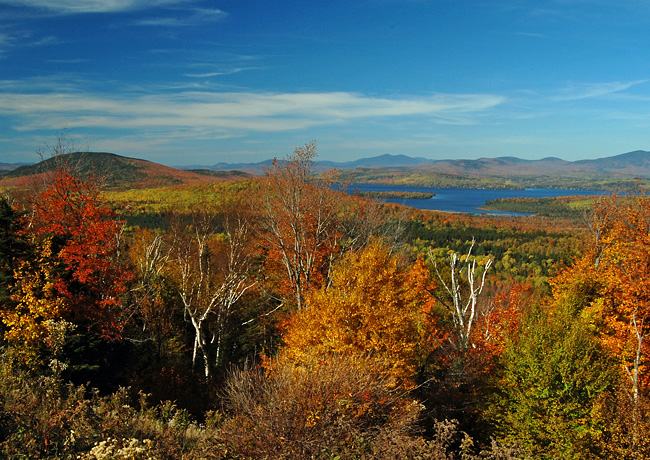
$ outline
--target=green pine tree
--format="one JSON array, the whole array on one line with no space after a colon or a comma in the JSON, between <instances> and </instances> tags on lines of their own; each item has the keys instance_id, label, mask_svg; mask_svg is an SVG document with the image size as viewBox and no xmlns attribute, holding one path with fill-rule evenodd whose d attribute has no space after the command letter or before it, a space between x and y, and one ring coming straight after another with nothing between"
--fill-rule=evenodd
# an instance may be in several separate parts
<instances>
[{"instance_id":1,"label":"green pine tree","mask_svg":"<svg viewBox=\"0 0 650 460\"><path fill-rule=\"evenodd\" d=\"M13 209L5 197L0 199L0 305L5 306L10 300L10 289L13 284L14 278L14 271L18 264L17 262L25 257L28 251L29 245L23 236L24 224L21 218L22 214Z\"/></svg>"}]
</instances>

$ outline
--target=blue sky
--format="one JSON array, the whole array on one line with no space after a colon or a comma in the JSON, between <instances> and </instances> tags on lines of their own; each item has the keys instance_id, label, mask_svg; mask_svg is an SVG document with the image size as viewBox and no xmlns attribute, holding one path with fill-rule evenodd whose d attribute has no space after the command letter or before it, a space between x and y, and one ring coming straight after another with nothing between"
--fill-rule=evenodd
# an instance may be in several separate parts
<instances>
[{"instance_id":1,"label":"blue sky","mask_svg":"<svg viewBox=\"0 0 650 460\"><path fill-rule=\"evenodd\" d=\"M245 0L0 0L0 162L37 161L36 150L55 141L61 129L95 149L175 165L209 165L221 162L249 162L284 156L297 146L316 139L321 159L343 161L388 153L439 159L509 156L532 159L554 156L569 160L604 157L639 149L650 150L650 2L639 0L462 1L456 0L249 1Z\"/></svg>"}]
</instances>

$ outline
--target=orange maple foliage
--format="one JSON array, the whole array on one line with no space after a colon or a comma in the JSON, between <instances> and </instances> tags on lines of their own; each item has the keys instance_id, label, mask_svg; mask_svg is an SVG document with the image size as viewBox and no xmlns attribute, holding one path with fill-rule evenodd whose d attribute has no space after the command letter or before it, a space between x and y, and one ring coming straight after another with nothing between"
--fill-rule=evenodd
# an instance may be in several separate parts
<instances>
[{"instance_id":1,"label":"orange maple foliage","mask_svg":"<svg viewBox=\"0 0 650 460\"><path fill-rule=\"evenodd\" d=\"M417 365L421 346L429 339L424 311L430 308L431 299L424 288L429 282L429 276L421 261L410 269L402 267L396 258L379 242L373 242L358 254L352 253L345 256L332 272L332 282L329 287L313 292L308 296L305 309L294 316L284 336L285 347L283 351L285 357L301 362L311 362L332 353L352 356L369 355L384 360L390 373L402 384L409 386Z\"/></svg>"},{"instance_id":2,"label":"orange maple foliage","mask_svg":"<svg viewBox=\"0 0 650 460\"><path fill-rule=\"evenodd\" d=\"M606 197L595 203L592 225L593 238L588 252L571 268L558 275L551 283L556 298L571 296L576 304L584 307L583 315L588 318L606 346L620 362L624 373L629 377L635 399L642 389L647 389L650 384L650 374L648 370L650 322L650 198L643 195Z\"/></svg>"},{"instance_id":3,"label":"orange maple foliage","mask_svg":"<svg viewBox=\"0 0 650 460\"><path fill-rule=\"evenodd\" d=\"M490 299L488 308L482 311L476 325L476 332L473 345L475 350L495 356L500 356L505 350L508 338L512 337L520 323L526 307L530 302L532 291L530 286L521 282L514 282L505 289L498 292Z\"/></svg>"}]
</instances>

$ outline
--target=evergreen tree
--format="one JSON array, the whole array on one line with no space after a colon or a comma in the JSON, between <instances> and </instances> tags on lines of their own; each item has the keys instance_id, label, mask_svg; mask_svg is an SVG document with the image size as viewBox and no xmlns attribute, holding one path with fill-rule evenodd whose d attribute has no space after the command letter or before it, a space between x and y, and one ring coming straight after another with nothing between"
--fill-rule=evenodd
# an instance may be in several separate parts
<instances>
[{"instance_id":1,"label":"evergreen tree","mask_svg":"<svg viewBox=\"0 0 650 460\"><path fill-rule=\"evenodd\" d=\"M29 246L23 235L24 227L24 223L21 218L21 214L12 208L5 197L0 199L0 305L6 305L10 300L10 288L13 284L14 280L14 271L18 266L18 261L24 257L28 251Z\"/></svg>"},{"instance_id":2,"label":"evergreen tree","mask_svg":"<svg viewBox=\"0 0 650 460\"><path fill-rule=\"evenodd\" d=\"M528 313L517 335L509 341L504 357L504 372L501 398L493 415L506 440L523 443L534 457L542 459L595 458L598 439L607 426L600 410L605 397L614 386L615 368L612 361L580 315L581 309L574 304L560 299L557 307L551 311L538 307Z\"/></svg>"}]
</instances>

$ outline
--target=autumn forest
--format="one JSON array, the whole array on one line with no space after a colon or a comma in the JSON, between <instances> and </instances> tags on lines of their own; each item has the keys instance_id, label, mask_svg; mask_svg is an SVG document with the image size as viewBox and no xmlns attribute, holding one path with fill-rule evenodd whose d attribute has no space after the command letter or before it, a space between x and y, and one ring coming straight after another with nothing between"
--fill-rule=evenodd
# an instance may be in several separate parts
<instances>
[{"instance_id":1,"label":"autumn forest","mask_svg":"<svg viewBox=\"0 0 650 460\"><path fill-rule=\"evenodd\" d=\"M344 194L337 186L347 180L340 171L316 171L317 145L312 142L273 162L262 177L236 177L170 186L111 187L101 174L85 171L63 143L51 152L50 168L16 186L3 188L0 209L0 450L1 458L106 459L650 459L650 200L643 192L587 198L567 197L526 204L536 216L502 217L424 211L382 203L361 194ZM515 201L487 206L522 206Z\"/></svg>"}]
</instances>

